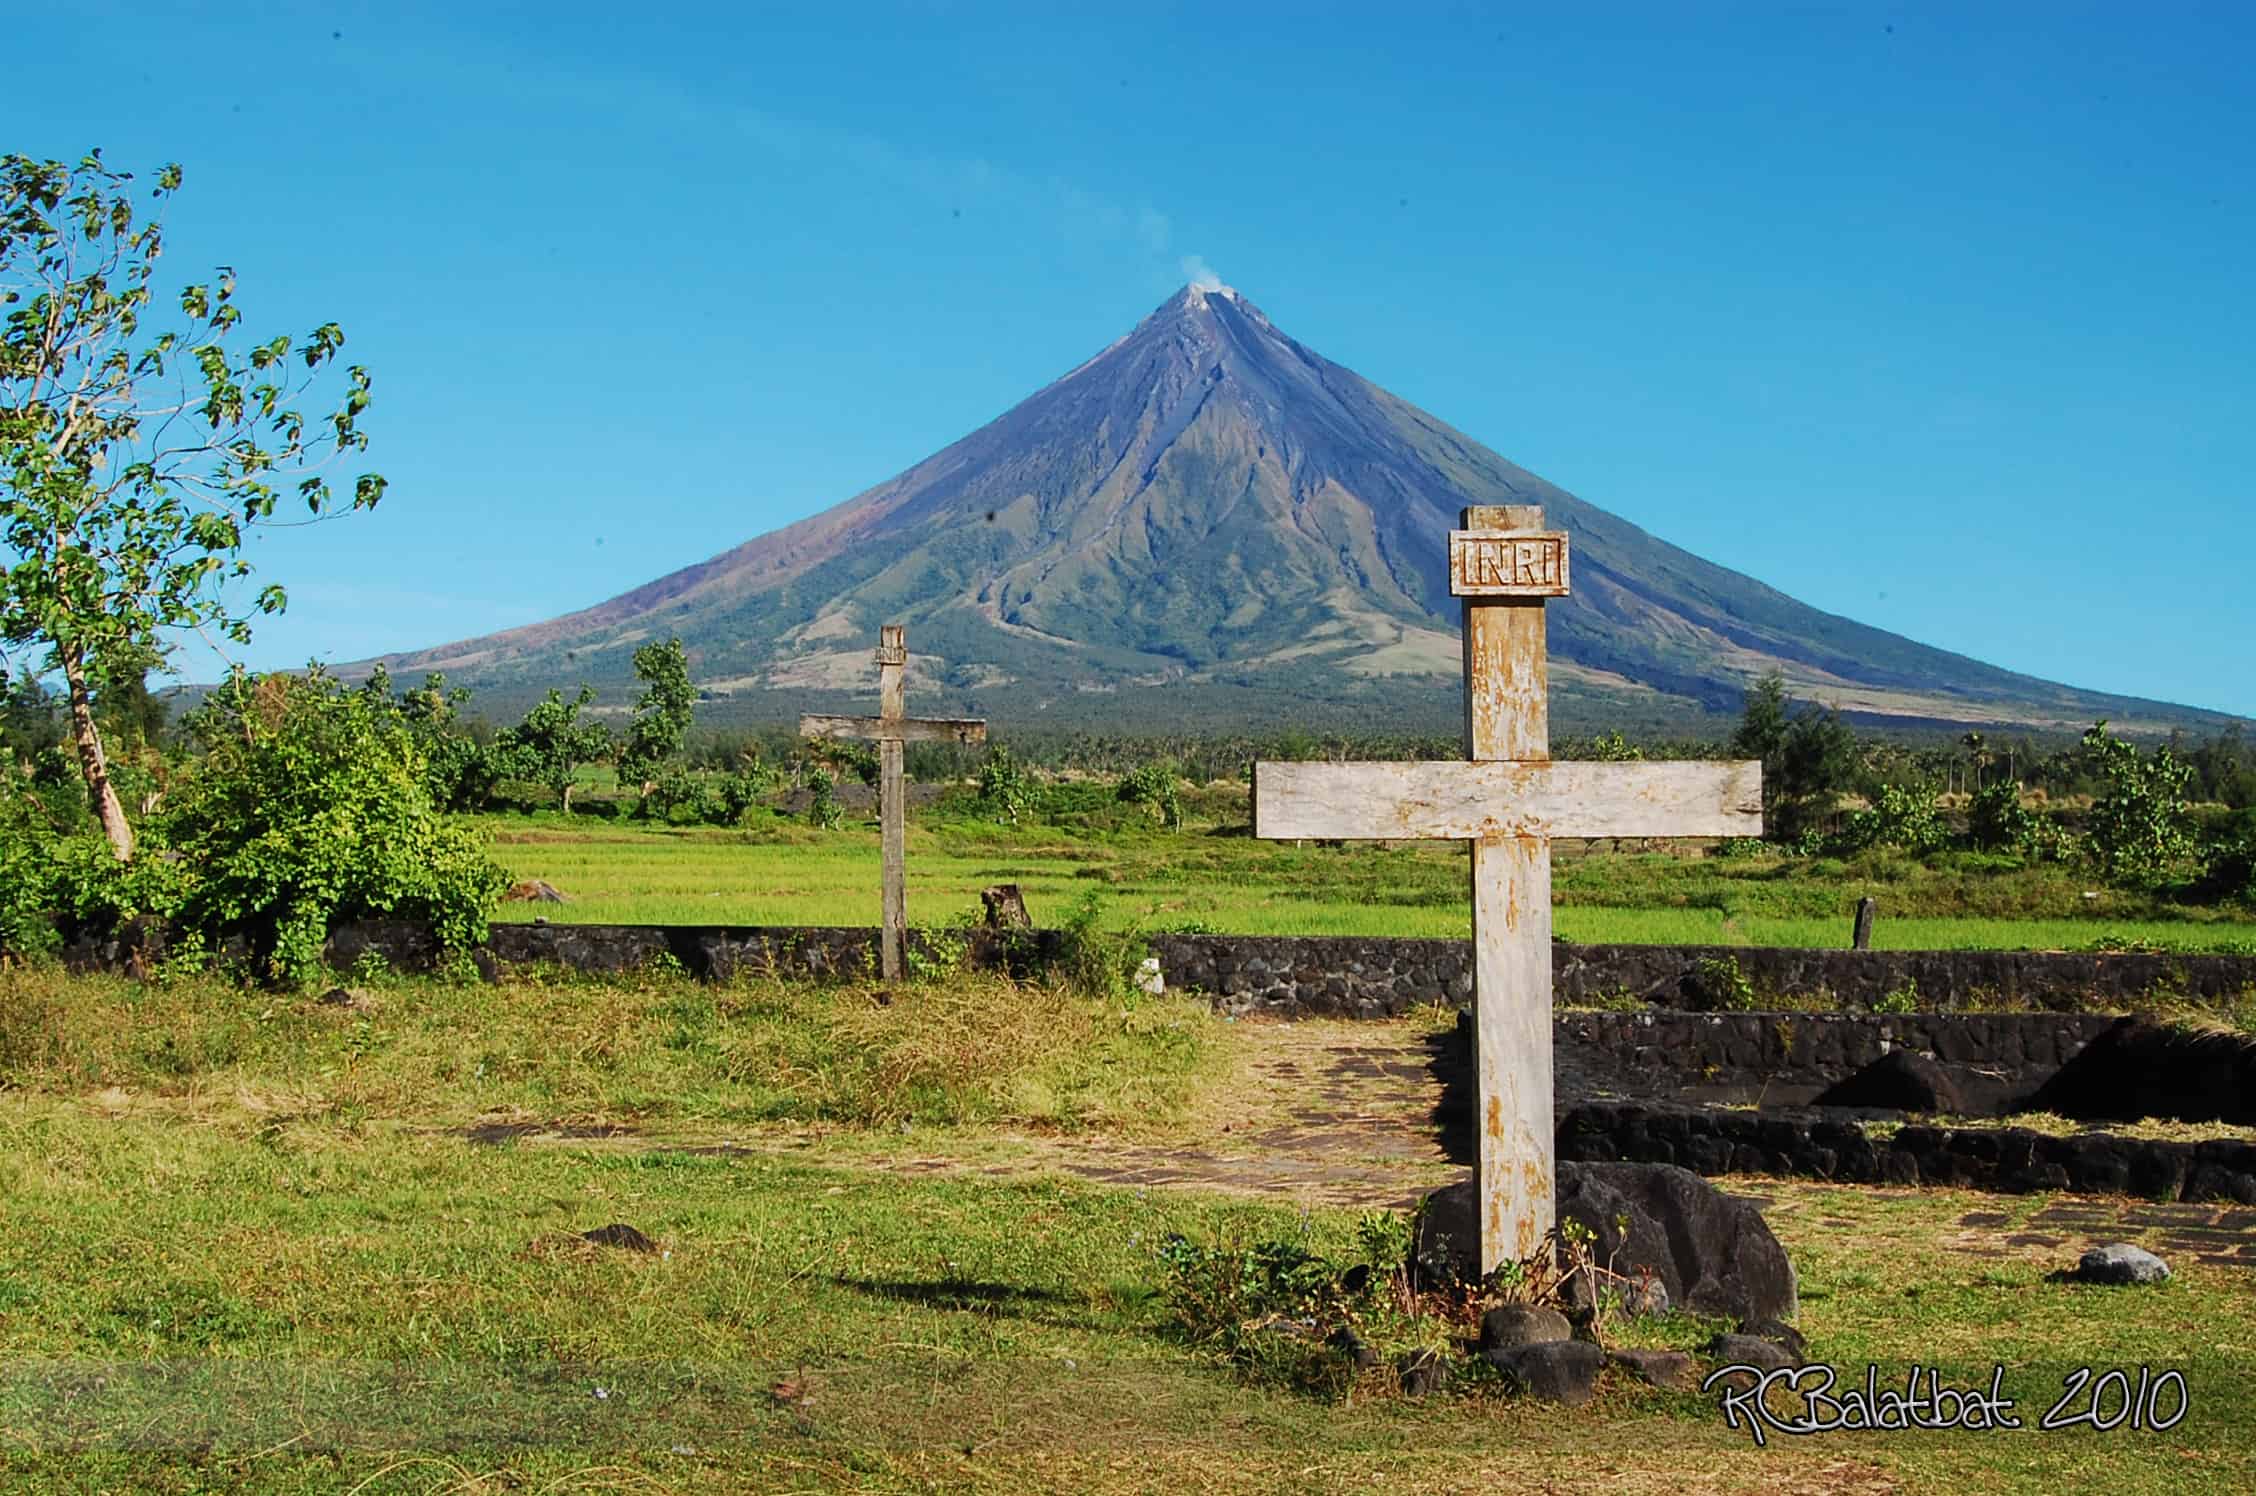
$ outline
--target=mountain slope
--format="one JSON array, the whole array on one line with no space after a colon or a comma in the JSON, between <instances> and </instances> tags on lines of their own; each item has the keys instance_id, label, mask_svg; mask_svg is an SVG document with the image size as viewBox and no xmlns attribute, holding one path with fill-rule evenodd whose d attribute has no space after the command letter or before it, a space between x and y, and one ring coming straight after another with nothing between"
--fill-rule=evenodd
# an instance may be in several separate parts
<instances>
[{"instance_id":1,"label":"mountain slope","mask_svg":"<svg viewBox=\"0 0 2256 1496\"><path fill-rule=\"evenodd\" d=\"M2090 693L2007 672L1826 613L1672 546L1552 485L1285 335L1234 291L1188 287L1109 348L968 437L848 502L576 614L458 644L383 657L395 675L435 669L505 700L584 678L606 688L625 682L632 643L681 633L700 683L747 715L775 717L871 687L870 651L880 621L908 624L916 708L1166 726L1140 717L1194 710L1208 720L1385 716L1399 725L1442 726L1457 720L1457 609L1445 582L1446 535L1465 504L1538 503L1573 537L1575 594L1550 608L1555 710L1565 725L1664 721L1735 708L1746 682L1775 667L1797 694L1870 718L2076 729L2103 715L2127 725L2224 721L2214 714Z\"/></svg>"}]
</instances>

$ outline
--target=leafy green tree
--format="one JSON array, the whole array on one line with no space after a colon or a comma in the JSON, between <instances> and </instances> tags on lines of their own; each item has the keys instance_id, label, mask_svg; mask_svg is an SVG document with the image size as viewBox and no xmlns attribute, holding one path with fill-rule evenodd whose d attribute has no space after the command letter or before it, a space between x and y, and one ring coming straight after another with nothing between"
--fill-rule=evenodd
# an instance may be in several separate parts
<instances>
[{"instance_id":1,"label":"leafy green tree","mask_svg":"<svg viewBox=\"0 0 2256 1496\"><path fill-rule=\"evenodd\" d=\"M1031 808L1034 798L1033 786L1005 744L994 744L989 748L979 773L979 799L997 819L1013 825Z\"/></svg>"},{"instance_id":2,"label":"leafy green tree","mask_svg":"<svg viewBox=\"0 0 2256 1496\"><path fill-rule=\"evenodd\" d=\"M679 753L692 723L698 692L691 682L682 641L677 636L662 644L650 643L637 650L632 658L633 668L645 684L617 762L622 782L639 782L645 802L664 763Z\"/></svg>"},{"instance_id":3,"label":"leafy green tree","mask_svg":"<svg viewBox=\"0 0 2256 1496\"><path fill-rule=\"evenodd\" d=\"M2081 750L2106 784L2086 819L2086 842L2092 859L2110 884L2149 889L2163 883L2179 866L2192 860L2195 849L2187 790L2193 771L2165 746L2143 756L2135 746L2110 735L2103 719L2082 735Z\"/></svg>"},{"instance_id":4,"label":"leafy green tree","mask_svg":"<svg viewBox=\"0 0 2256 1496\"><path fill-rule=\"evenodd\" d=\"M2002 778L1977 791L1968 806L1968 838L1975 848L1990 851L2019 851L2030 847L2037 838L2040 817L2023 805L2021 785L2011 780Z\"/></svg>"},{"instance_id":5,"label":"leafy green tree","mask_svg":"<svg viewBox=\"0 0 2256 1496\"><path fill-rule=\"evenodd\" d=\"M247 642L252 613L275 614L287 605L283 588L269 583L244 604L231 586L251 572L240 552L247 529L272 521L286 490L315 518L336 510L325 467L367 444L359 423L371 399L367 371L351 366L333 405L310 416L303 405L345 342L336 324L256 341L244 333L232 269L178 291L179 325L156 331L155 274L164 241L159 210L137 213L128 174L111 170L96 151L72 165L11 154L0 158L0 557L0 644L37 649L63 678L70 734L88 796L115 857L130 859L135 837L115 784L95 703L127 671L163 654L165 630L195 630ZM349 509L373 508L385 481L370 472L352 481ZM161 206L182 184L179 166L160 169L150 198Z\"/></svg>"},{"instance_id":6,"label":"leafy green tree","mask_svg":"<svg viewBox=\"0 0 2256 1496\"><path fill-rule=\"evenodd\" d=\"M596 698L592 688L583 685L576 697L568 702L553 688L520 723L496 735L493 760L501 776L543 784L557 794L564 812L570 813L574 781L580 766L602 759L610 750L610 735L602 722L580 722L578 713Z\"/></svg>"},{"instance_id":7,"label":"leafy green tree","mask_svg":"<svg viewBox=\"0 0 2256 1496\"><path fill-rule=\"evenodd\" d=\"M460 717L460 708L472 696L468 688L448 688L443 673L429 672L423 685L393 694L391 677L380 663L360 688L376 710L397 721L411 737L425 765L427 788L436 807L449 812L467 812L483 806L490 798L497 777L494 757L483 749Z\"/></svg>"},{"instance_id":8,"label":"leafy green tree","mask_svg":"<svg viewBox=\"0 0 2256 1496\"><path fill-rule=\"evenodd\" d=\"M1742 718L1729 744L1733 753L1762 760L1766 838L1794 844L1813 834L1835 810L1839 797L1855 782L1860 762L1855 735L1835 711L1810 707L1790 716L1782 674L1772 671L1746 692Z\"/></svg>"},{"instance_id":9,"label":"leafy green tree","mask_svg":"<svg viewBox=\"0 0 2256 1496\"><path fill-rule=\"evenodd\" d=\"M1743 758L1763 760L1767 769L1783 745L1789 724L1784 678L1780 672L1770 671L1744 693L1742 717L1730 741L1730 751Z\"/></svg>"}]
</instances>

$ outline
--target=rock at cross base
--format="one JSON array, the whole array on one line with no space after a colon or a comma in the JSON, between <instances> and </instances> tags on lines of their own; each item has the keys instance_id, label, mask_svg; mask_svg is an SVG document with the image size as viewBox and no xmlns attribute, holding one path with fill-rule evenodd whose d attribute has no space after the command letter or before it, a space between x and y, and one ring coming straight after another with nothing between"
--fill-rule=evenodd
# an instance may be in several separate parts
<instances>
[{"instance_id":1,"label":"rock at cross base","mask_svg":"<svg viewBox=\"0 0 2256 1496\"><path fill-rule=\"evenodd\" d=\"M1544 1341L1486 1353L1489 1362L1503 1372L1516 1391L1536 1398L1573 1406L1589 1401L1607 1359L1605 1350L1594 1344L1577 1340Z\"/></svg>"},{"instance_id":2,"label":"rock at cross base","mask_svg":"<svg viewBox=\"0 0 2256 1496\"><path fill-rule=\"evenodd\" d=\"M2134 1245L2123 1243L2110 1243L2083 1253L2076 1270L2066 1275L2069 1281L2100 1284L2148 1284L2162 1282L2171 1276L2171 1271L2163 1259Z\"/></svg>"},{"instance_id":3,"label":"rock at cross base","mask_svg":"<svg viewBox=\"0 0 2256 1496\"><path fill-rule=\"evenodd\" d=\"M1571 1326L1565 1316L1547 1307L1525 1304L1507 1304L1486 1311L1481 1319L1480 1344L1483 1350L1507 1351L1529 1344L1572 1339Z\"/></svg>"},{"instance_id":4,"label":"rock at cross base","mask_svg":"<svg viewBox=\"0 0 2256 1496\"><path fill-rule=\"evenodd\" d=\"M1606 1351L1607 1364L1622 1367L1653 1386L1673 1390L1688 1391L1694 1388L1696 1369L1691 1357L1684 1352L1660 1349L1617 1348Z\"/></svg>"},{"instance_id":5,"label":"rock at cross base","mask_svg":"<svg viewBox=\"0 0 2256 1496\"><path fill-rule=\"evenodd\" d=\"M1948 1115L1964 1115L1967 1109L1953 1078L1937 1061L1901 1048L1892 1050L1827 1089L1814 1099L1812 1105L1882 1109Z\"/></svg>"},{"instance_id":6,"label":"rock at cross base","mask_svg":"<svg viewBox=\"0 0 2256 1496\"><path fill-rule=\"evenodd\" d=\"M1558 1167L1557 1212L1561 1221L1576 1220L1593 1232L1592 1255L1598 1265L1629 1277L1648 1267L1666 1291L1668 1304L1693 1312L1744 1321L1789 1320L1799 1311L1795 1274L1783 1248L1752 1204L1727 1196L1688 1169L1663 1164L1563 1162ZM1478 1277L1479 1236L1475 1181L1469 1180L1429 1194L1419 1216L1414 1254L1421 1271L1468 1280Z\"/></svg>"}]
</instances>

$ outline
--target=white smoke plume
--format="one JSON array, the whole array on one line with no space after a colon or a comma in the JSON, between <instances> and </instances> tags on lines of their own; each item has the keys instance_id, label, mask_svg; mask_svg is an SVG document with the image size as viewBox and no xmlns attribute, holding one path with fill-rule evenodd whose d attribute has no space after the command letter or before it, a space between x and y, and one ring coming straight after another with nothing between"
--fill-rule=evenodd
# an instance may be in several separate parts
<instances>
[{"instance_id":1,"label":"white smoke plume","mask_svg":"<svg viewBox=\"0 0 2256 1496\"><path fill-rule=\"evenodd\" d=\"M1194 254L1183 257L1180 263L1182 271L1191 286L1203 292L1224 292L1230 289L1222 281L1217 273L1204 261L1203 257Z\"/></svg>"}]
</instances>

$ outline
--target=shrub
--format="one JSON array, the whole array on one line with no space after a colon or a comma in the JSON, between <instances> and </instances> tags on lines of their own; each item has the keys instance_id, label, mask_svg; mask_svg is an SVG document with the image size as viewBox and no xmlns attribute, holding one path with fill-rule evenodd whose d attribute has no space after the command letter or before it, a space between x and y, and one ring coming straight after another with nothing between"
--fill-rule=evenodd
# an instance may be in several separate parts
<instances>
[{"instance_id":1,"label":"shrub","mask_svg":"<svg viewBox=\"0 0 2256 1496\"><path fill-rule=\"evenodd\" d=\"M1034 803L1034 789L1024 772L1015 762L1007 746L996 744L989 749L979 773L979 798L982 805L998 820L1015 825Z\"/></svg>"},{"instance_id":2,"label":"shrub","mask_svg":"<svg viewBox=\"0 0 2256 1496\"><path fill-rule=\"evenodd\" d=\"M1696 962L1689 982L1688 1005L1693 1011L1736 1012L1754 1011L1759 1005L1753 985L1733 955L1700 957Z\"/></svg>"},{"instance_id":3,"label":"shrub","mask_svg":"<svg viewBox=\"0 0 2256 1496\"><path fill-rule=\"evenodd\" d=\"M2187 795L2192 770L2164 746L2144 756L2133 746L2109 735L2102 720L2084 734L2081 745L2084 757L2103 777L2107 786L2086 817L2086 841L2090 858L2107 881L2121 887L2151 889L2166 881L2175 868L2193 858L2194 848Z\"/></svg>"},{"instance_id":4,"label":"shrub","mask_svg":"<svg viewBox=\"0 0 2256 1496\"><path fill-rule=\"evenodd\" d=\"M1898 847L1919 855L1940 849L1948 841L1948 833L1935 811L1932 791L1893 785L1881 786L1870 808L1852 812L1845 817L1841 830L1826 840L1826 850L1840 854L1851 854L1877 846Z\"/></svg>"},{"instance_id":5,"label":"shrub","mask_svg":"<svg viewBox=\"0 0 2256 1496\"><path fill-rule=\"evenodd\" d=\"M1122 777L1116 789L1116 798L1120 801L1143 804L1164 824L1176 830L1184 825L1184 812L1179 791L1179 780L1174 763L1162 760L1140 766Z\"/></svg>"},{"instance_id":6,"label":"shrub","mask_svg":"<svg viewBox=\"0 0 2256 1496\"><path fill-rule=\"evenodd\" d=\"M2002 779L1983 787L1972 796L1968 813L1968 834L1971 844L1979 850L2019 852L2033 848L2037 839L2041 818L2022 804L2020 784L2011 780Z\"/></svg>"},{"instance_id":7,"label":"shrub","mask_svg":"<svg viewBox=\"0 0 2256 1496\"><path fill-rule=\"evenodd\" d=\"M461 949L485 938L487 910L508 881L471 831L448 820L432 802L425 763L406 729L362 692L348 692L317 669L307 676L235 677L185 722L207 752L176 785L150 826L154 842L172 851L155 864L177 868L177 886L158 889L180 934L213 946L234 935L248 938L255 958L277 979L304 980L317 968L329 930L344 919L382 915L428 921L446 948ZM136 863L123 888L156 886L163 879Z\"/></svg>"}]
</instances>

